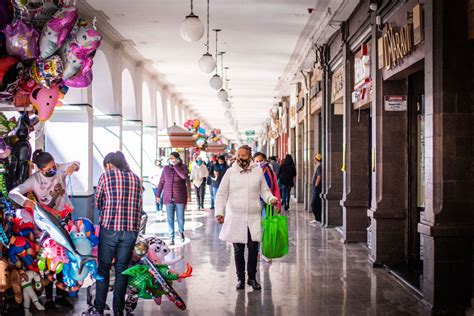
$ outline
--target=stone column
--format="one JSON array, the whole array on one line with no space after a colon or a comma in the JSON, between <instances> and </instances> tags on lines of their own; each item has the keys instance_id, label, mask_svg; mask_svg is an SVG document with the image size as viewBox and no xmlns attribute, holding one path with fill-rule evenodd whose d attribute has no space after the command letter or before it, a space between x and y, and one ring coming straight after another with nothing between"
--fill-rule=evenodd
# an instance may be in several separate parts
<instances>
[{"instance_id":1,"label":"stone column","mask_svg":"<svg viewBox=\"0 0 474 316\"><path fill-rule=\"evenodd\" d=\"M351 98L351 94L354 86L354 57L349 50L347 43L343 47L343 58L345 62L345 83L343 129L343 142L345 146L345 170L343 174L343 195L340 204L343 210L343 240L345 243L352 242L361 242L366 241L368 221L367 215L368 201L369 148L368 139L368 122L370 114L368 110L354 110Z\"/></svg>"},{"instance_id":2,"label":"stone column","mask_svg":"<svg viewBox=\"0 0 474 316\"><path fill-rule=\"evenodd\" d=\"M474 150L474 96L472 92L474 85L474 68L473 64L474 48L473 40L468 40L467 11L469 0L450 1L432 0L425 3L425 90L426 94L425 113L425 193L426 205L424 215L418 227L424 246L424 257L422 289L426 300L433 305L433 312L448 315L463 314L465 307L472 304L473 270L472 253L474 229L474 166L473 162Z\"/></svg>"}]
</instances>

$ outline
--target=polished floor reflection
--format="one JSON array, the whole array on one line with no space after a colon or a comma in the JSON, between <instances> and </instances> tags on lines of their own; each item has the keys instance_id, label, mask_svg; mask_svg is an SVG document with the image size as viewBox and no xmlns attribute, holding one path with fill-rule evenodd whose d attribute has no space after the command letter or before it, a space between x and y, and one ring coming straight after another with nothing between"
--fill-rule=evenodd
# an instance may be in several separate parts
<instances>
[{"instance_id":1,"label":"polished floor reflection","mask_svg":"<svg viewBox=\"0 0 474 316\"><path fill-rule=\"evenodd\" d=\"M339 233L333 229L326 229L308 224L311 216L299 207L293 207L288 213L290 234L290 252L286 258L275 260L270 264L260 261L258 277L263 287L262 291L253 291L248 285L245 291L235 291L236 276L231 245L218 240L220 226L214 222L212 211L198 212L195 208L195 204L191 204L187 213L186 240L184 244L177 242L171 255L183 255L185 260L174 268L179 271L184 270L184 262L190 262L194 269L194 276L181 283L175 283L175 287L185 300L188 308L184 312L179 310L164 298L162 305L158 306L151 300L139 302L135 315L285 315L422 315L429 314L425 305L384 270L371 268L367 261L367 249L361 244L341 244ZM151 204L147 206L150 219L147 234L155 233L166 238L167 233L164 216L157 216ZM78 315L86 309L85 295L81 293L73 311L65 311L61 314Z\"/></svg>"}]
</instances>

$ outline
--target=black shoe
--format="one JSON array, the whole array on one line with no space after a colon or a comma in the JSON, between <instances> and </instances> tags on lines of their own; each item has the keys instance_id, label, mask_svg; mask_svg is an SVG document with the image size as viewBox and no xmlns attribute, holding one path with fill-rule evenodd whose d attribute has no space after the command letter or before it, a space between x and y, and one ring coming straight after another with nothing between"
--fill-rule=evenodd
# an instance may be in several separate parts
<instances>
[{"instance_id":1,"label":"black shoe","mask_svg":"<svg viewBox=\"0 0 474 316\"><path fill-rule=\"evenodd\" d=\"M236 288L238 290L244 290L245 288L245 280L239 279L237 283Z\"/></svg>"},{"instance_id":2,"label":"black shoe","mask_svg":"<svg viewBox=\"0 0 474 316\"><path fill-rule=\"evenodd\" d=\"M170 241L170 245L173 246L175 245L174 239L173 237Z\"/></svg>"},{"instance_id":3,"label":"black shoe","mask_svg":"<svg viewBox=\"0 0 474 316\"><path fill-rule=\"evenodd\" d=\"M124 312L115 312L114 310L114 316L124 316Z\"/></svg>"},{"instance_id":4,"label":"black shoe","mask_svg":"<svg viewBox=\"0 0 474 316\"><path fill-rule=\"evenodd\" d=\"M92 309L89 309L87 313L83 313L83 315L93 315L100 316L104 315L104 312L102 311L100 311L94 308L90 308Z\"/></svg>"},{"instance_id":5,"label":"black shoe","mask_svg":"<svg viewBox=\"0 0 474 316\"><path fill-rule=\"evenodd\" d=\"M61 307L72 308L74 307L72 303L63 296L57 296L55 300L55 304Z\"/></svg>"},{"instance_id":6,"label":"black shoe","mask_svg":"<svg viewBox=\"0 0 474 316\"><path fill-rule=\"evenodd\" d=\"M49 300L47 300L44 305L45 309L49 311L57 311L58 309L54 302L55 301Z\"/></svg>"},{"instance_id":7,"label":"black shoe","mask_svg":"<svg viewBox=\"0 0 474 316\"><path fill-rule=\"evenodd\" d=\"M184 233L180 233L180 238L182 243L186 242L185 241L185 238Z\"/></svg>"},{"instance_id":8,"label":"black shoe","mask_svg":"<svg viewBox=\"0 0 474 316\"><path fill-rule=\"evenodd\" d=\"M251 287L255 290L261 290L261 287L259 283L254 279L249 279L247 282L248 285L253 286Z\"/></svg>"}]
</instances>

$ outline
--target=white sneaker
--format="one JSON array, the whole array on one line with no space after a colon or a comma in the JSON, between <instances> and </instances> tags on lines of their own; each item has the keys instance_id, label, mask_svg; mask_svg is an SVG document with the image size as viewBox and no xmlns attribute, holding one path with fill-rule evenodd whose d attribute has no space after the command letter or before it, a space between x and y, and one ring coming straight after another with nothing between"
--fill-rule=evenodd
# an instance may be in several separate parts
<instances>
[{"instance_id":1,"label":"white sneaker","mask_svg":"<svg viewBox=\"0 0 474 316\"><path fill-rule=\"evenodd\" d=\"M312 220L308 222L311 224L315 224L318 222L316 220Z\"/></svg>"}]
</instances>

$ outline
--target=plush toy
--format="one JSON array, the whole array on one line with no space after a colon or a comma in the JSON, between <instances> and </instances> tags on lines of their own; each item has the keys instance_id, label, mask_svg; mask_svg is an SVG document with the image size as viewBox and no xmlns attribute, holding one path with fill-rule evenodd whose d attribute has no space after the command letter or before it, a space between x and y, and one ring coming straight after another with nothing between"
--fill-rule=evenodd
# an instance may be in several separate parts
<instances>
[{"instance_id":1,"label":"plush toy","mask_svg":"<svg viewBox=\"0 0 474 316\"><path fill-rule=\"evenodd\" d=\"M38 272L39 271L35 257L36 257L36 248L31 241L24 237L18 236L12 236L10 239L10 245L8 251L8 255L10 262L20 268L22 263L29 270Z\"/></svg>"},{"instance_id":2,"label":"plush toy","mask_svg":"<svg viewBox=\"0 0 474 316\"><path fill-rule=\"evenodd\" d=\"M30 304L32 301L38 311L42 311L45 310L44 306L41 304L35 291L35 288L40 288L42 285L40 275L34 271L28 270L22 275L22 279L21 286L23 290L23 304L25 315L26 316L32 315L29 309L30 308Z\"/></svg>"},{"instance_id":3,"label":"plush toy","mask_svg":"<svg viewBox=\"0 0 474 316\"><path fill-rule=\"evenodd\" d=\"M14 133L16 141L14 145L13 150L12 156L16 158L14 164L12 164L12 176L14 176L14 181L13 186L19 185L25 181L30 175L30 161L32 153L31 146L28 140L30 127L30 120L28 115L25 111L22 115L18 123Z\"/></svg>"},{"instance_id":4,"label":"plush toy","mask_svg":"<svg viewBox=\"0 0 474 316\"><path fill-rule=\"evenodd\" d=\"M91 246L94 247L98 245L99 241L99 240L96 235L95 231L96 231L95 227L93 223L90 219L84 217L80 217L74 221L74 228L71 228L71 230L75 230L78 232L83 232L86 238L91 242Z\"/></svg>"},{"instance_id":5,"label":"plush toy","mask_svg":"<svg viewBox=\"0 0 474 316\"><path fill-rule=\"evenodd\" d=\"M48 238L43 241L41 250L38 257L38 266L41 271L45 271L47 269L55 273L59 273L62 271L64 264L68 263L69 259L63 246L59 246L52 238Z\"/></svg>"},{"instance_id":6,"label":"plush toy","mask_svg":"<svg viewBox=\"0 0 474 316\"><path fill-rule=\"evenodd\" d=\"M99 46L102 38L101 34L95 29L95 25L91 25L81 19L77 24L76 30L72 32L66 41L61 47L59 51L59 54L63 60L64 64L64 70L63 79L67 80L79 74L84 75L92 69L92 59L95 52Z\"/></svg>"},{"instance_id":7,"label":"plush toy","mask_svg":"<svg viewBox=\"0 0 474 316\"><path fill-rule=\"evenodd\" d=\"M14 56L22 60L29 60L37 58L39 54L38 46L39 34L35 29L27 25L20 20L16 20L8 25L4 30L6 38L6 47L8 55Z\"/></svg>"},{"instance_id":8,"label":"plush toy","mask_svg":"<svg viewBox=\"0 0 474 316\"><path fill-rule=\"evenodd\" d=\"M30 94L30 100L33 105L38 112L38 117L41 122L44 122L50 119L54 111L55 107L63 105L61 100L64 96L64 94L58 86L56 84L49 89L40 87L36 87Z\"/></svg>"},{"instance_id":9,"label":"plush toy","mask_svg":"<svg viewBox=\"0 0 474 316\"><path fill-rule=\"evenodd\" d=\"M8 261L4 258L0 258L0 306L5 306L5 291L11 288L14 294L15 301L19 304L22 302L23 296L22 298L21 279L20 272L16 269L11 269Z\"/></svg>"},{"instance_id":10,"label":"plush toy","mask_svg":"<svg viewBox=\"0 0 474 316\"><path fill-rule=\"evenodd\" d=\"M31 222L24 222L21 218L17 217L13 219L13 232L18 236L24 237L29 239L32 243L33 242L35 241L34 234L35 227L33 223Z\"/></svg>"},{"instance_id":11,"label":"plush toy","mask_svg":"<svg viewBox=\"0 0 474 316\"><path fill-rule=\"evenodd\" d=\"M78 17L78 10L73 6L67 6L58 10L50 19L45 25L41 34L39 45L40 47L40 57L44 59L52 56L65 41L67 37L73 28L75 24Z\"/></svg>"},{"instance_id":12,"label":"plush toy","mask_svg":"<svg viewBox=\"0 0 474 316\"><path fill-rule=\"evenodd\" d=\"M54 55L46 59L37 59L32 65L30 73L32 78L40 85L45 88L50 89L54 85L60 82L62 78L63 74L63 63L61 59L58 55Z\"/></svg>"}]
</instances>

